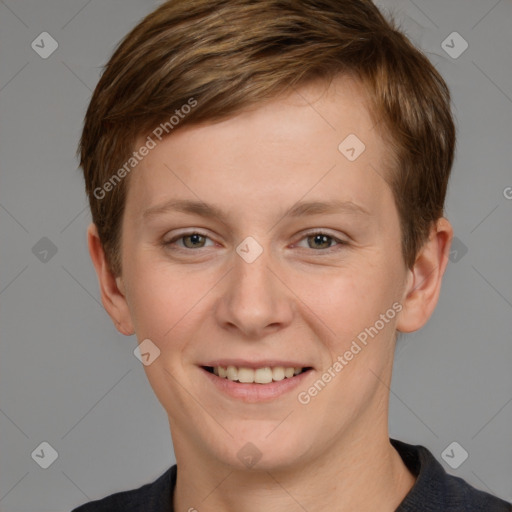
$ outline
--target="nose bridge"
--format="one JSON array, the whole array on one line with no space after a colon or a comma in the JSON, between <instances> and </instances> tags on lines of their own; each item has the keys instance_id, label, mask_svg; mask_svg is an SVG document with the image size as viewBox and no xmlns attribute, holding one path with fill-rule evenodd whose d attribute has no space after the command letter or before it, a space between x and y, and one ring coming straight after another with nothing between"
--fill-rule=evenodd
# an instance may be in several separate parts
<instances>
[{"instance_id":1,"label":"nose bridge","mask_svg":"<svg viewBox=\"0 0 512 512\"><path fill-rule=\"evenodd\" d=\"M244 241L236 249L237 254L234 259L235 266L234 273L236 277L235 287L237 287L244 292L247 290L255 297L260 293L269 294L271 285L269 277L270 272L269 267L272 263L272 254L268 248L263 249L260 245L256 246L254 242L248 241ZM268 299L272 298L269 295Z\"/></svg>"}]
</instances>

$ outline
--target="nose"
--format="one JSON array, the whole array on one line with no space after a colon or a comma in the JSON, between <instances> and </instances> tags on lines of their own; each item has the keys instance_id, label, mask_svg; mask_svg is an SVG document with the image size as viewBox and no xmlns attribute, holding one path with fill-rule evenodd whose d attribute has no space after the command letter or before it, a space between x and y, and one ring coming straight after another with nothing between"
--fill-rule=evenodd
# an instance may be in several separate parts
<instances>
[{"instance_id":1,"label":"nose","mask_svg":"<svg viewBox=\"0 0 512 512\"><path fill-rule=\"evenodd\" d=\"M279 266L273 259L269 250L265 248L261 254L253 261L245 259L235 252L233 260L233 267L226 280L218 302L216 310L217 320L223 328L234 332L238 331L247 338L260 339L272 332L282 329L291 323L294 311L293 302L293 295L283 282L285 280Z\"/></svg>"}]
</instances>

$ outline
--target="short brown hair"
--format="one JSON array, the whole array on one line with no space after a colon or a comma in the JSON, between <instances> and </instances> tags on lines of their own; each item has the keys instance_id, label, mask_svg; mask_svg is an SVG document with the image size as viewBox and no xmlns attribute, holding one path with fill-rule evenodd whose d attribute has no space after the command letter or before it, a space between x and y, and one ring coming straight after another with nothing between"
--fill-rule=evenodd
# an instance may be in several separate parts
<instances>
[{"instance_id":1,"label":"short brown hair","mask_svg":"<svg viewBox=\"0 0 512 512\"><path fill-rule=\"evenodd\" d=\"M340 73L359 79L368 98L370 115L379 123L379 133L389 141L393 165L388 177L401 223L403 259L409 268L427 237L432 223L443 216L444 201L455 149L455 128L450 109L450 93L444 80L426 57L412 45L393 20L387 20L370 0L169 0L145 17L121 42L107 64L90 101L78 150L93 219L111 269L118 276L121 272L120 249L120 230L129 179L120 179L106 188L102 188L131 156L136 141L172 116L192 98L195 104L175 127L224 119L248 107L273 98L286 90L314 79L329 81Z\"/></svg>"}]
</instances>

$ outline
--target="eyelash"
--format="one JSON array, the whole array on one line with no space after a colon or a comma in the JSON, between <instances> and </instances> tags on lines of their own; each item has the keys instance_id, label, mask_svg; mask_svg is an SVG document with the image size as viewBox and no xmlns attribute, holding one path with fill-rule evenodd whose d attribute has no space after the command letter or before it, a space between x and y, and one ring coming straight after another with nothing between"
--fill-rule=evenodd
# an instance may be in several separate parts
<instances>
[{"instance_id":1,"label":"eyelash","mask_svg":"<svg viewBox=\"0 0 512 512\"><path fill-rule=\"evenodd\" d=\"M199 231L188 231L190 232L183 233L170 240L162 242L164 246L172 250L189 252L192 251L205 248L206 247L200 247L196 249L176 246L172 247L176 241L180 240L188 236L199 235L204 238L211 239L208 235ZM323 235L336 242L338 246L343 246L348 245L348 242L335 237L321 230L316 230L304 234L299 241L319 235ZM316 252L331 253L337 246L332 246L325 249L319 249L305 248Z\"/></svg>"}]
</instances>

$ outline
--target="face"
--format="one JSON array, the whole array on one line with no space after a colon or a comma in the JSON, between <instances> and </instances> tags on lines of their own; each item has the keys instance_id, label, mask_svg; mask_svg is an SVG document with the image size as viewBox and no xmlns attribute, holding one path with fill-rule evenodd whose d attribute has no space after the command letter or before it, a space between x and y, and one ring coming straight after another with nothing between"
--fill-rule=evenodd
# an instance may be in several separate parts
<instances>
[{"instance_id":1,"label":"face","mask_svg":"<svg viewBox=\"0 0 512 512\"><path fill-rule=\"evenodd\" d=\"M346 78L338 78L327 91L322 84L313 84L219 123L185 127L157 144L131 174L122 229L122 274L116 281L120 292L110 313L126 333L134 328L139 343L149 338L150 354L159 354L145 369L149 382L168 414L177 458L189 451L204 459L243 468L245 453L261 454L260 468L275 468L306 461L333 448L337 441L387 428L388 382L392 364L395 330L406 312L405 303L414 281L414 272L406 268L402 258L399 220L391 190L384 179L387 148L374 127L358 85ZM245 381L259 380L264 383L235 382L220 376L228 365L228 374ZM295 377L288 368L308 368Z\"/></svg>"}]
</instances>

